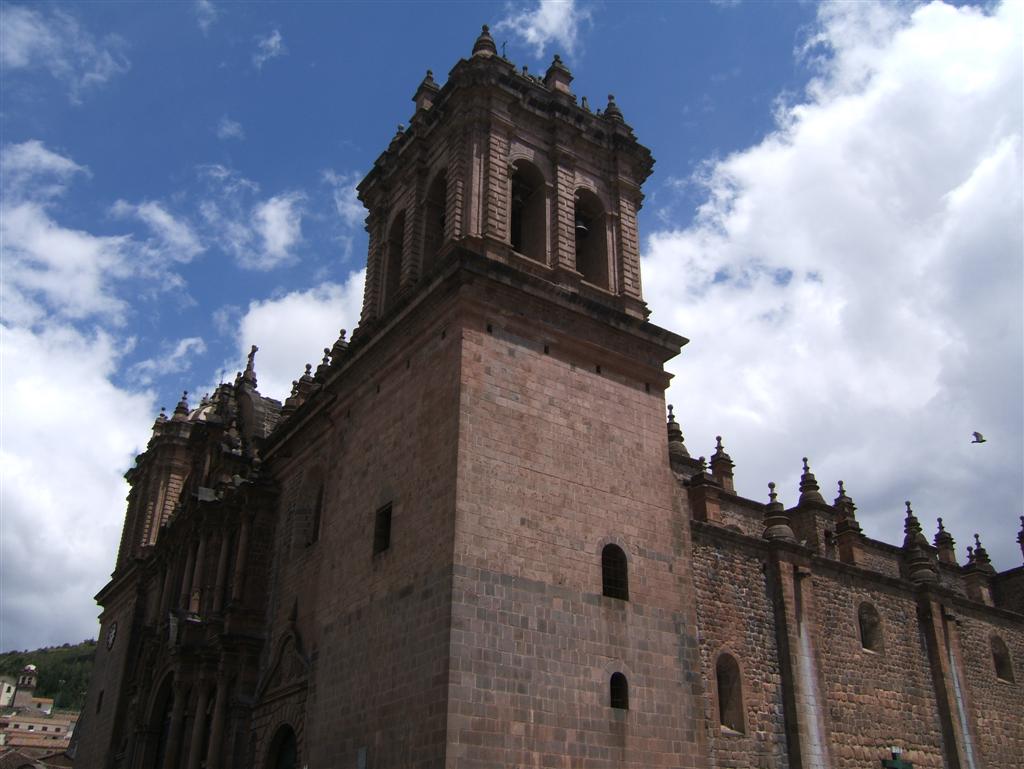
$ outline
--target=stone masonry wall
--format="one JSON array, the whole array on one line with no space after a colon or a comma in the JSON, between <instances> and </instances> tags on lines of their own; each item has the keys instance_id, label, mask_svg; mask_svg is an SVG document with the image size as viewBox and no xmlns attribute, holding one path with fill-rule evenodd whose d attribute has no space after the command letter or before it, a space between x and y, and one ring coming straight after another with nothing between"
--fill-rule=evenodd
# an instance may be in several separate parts
<instances>
[{"instance_id":1,"label":"stone masonry wall","mask_svg":"<svg viewBox=\"0 0 1024 769\"><path fill-rule=\"evenodd\" d=\"M417 332L384 337L372 356L350 368L336 400L294 443L303 448L281 471L286 474L317 463L324 468L325 492L319 540L297 553L295 545L278 562L271 628L286 629L292 607L297 605L295 624L312 665L304 709L304 736L299 763L314 766L356 766L362 749L368 767L442 767L451 579L451 538L458 411L458 339L437 319ZM389 502L392 506L391 543L385 551L373 554L375 511ZM257 720L269 729L276 717L272 707L260 709ZM281 499L282 513L292 504L287 493ZM279 708L297 710L294 704L282 699ZM301 483L293 493L302 496Z\"/></svg>"},{"instance_id":2,"label":"stone masonry wall","mask_svg":"<svg viewBox=\"0 0 1024 769\"><path fill-rule=\"evenodd\" d=\"M707 688L702 722L707 731L712 767L768 767L783 769L788 766L781 682L773 605L765 581L763 554L730 532L717 531L710 525L695 524L692 565L699 631L701 672ZM720 725L716 687L716 662L721 652L731 653L740 665L746 731L738 733Z\"/></svg>"},{"instance_id":3,"label":"stone masonry wall","mask_svg":"<svg viewBox=\"0 0 1024 769\"><path fill-rule=\"evenodd\" d=\"M990 769L1016 769L1024 763L1024 662L1024 626L1017 622L987 617L973 611L961 611L959 615L960 646L965 670L964 678L974 721L977 726L976 737L980 763ZM991 646L991 636L997 636L1005 642L1011 657L1014 681L1002 680L996 676Z\"/></svg>"},{"instance_id":4,"label":"stone masonry wall","mask_svg":"<svg viewBox=\"0 0 1024 769\"><path fill-rule=\"evenodd\" d=\"M673 499L664 432L664 395L628 370L615 368L596 348L572 349L560 344L561 322L550 308L502 297L490 303L495 307L515 307L519 312L467 319L462 331L462 380L448 739L451 746L446 766L455 769L502 766L685 767L701 764L699 692L685 525ZM606 543L617 543L628 555L629 601L602 596L601 551ZM624 673L629 683L629 710L610 708L609 679L614 672Z\"/></svg>"},{"instance_id":5,"label":"stone masonry wall","mask_svg":"<svg viewBox=\"0 0 1024 769\"><path fill-rule=\"evenodd\" d=\"M906 758L917 767L943 767L942 737L927 651L917 617L917 606L914 595L900 588L884 586L869 578L863 579L846 571L829 572L818 568L813 576L818 615L819 655L828 706L828 721L831 731L832 754L840 769L878 765L881 758L889 758L888 745L903 746ZM876 652L862 648L858 625L858 608L865 600L877 609L881 622L882 648Z\"/></svg>"}]
</instances>

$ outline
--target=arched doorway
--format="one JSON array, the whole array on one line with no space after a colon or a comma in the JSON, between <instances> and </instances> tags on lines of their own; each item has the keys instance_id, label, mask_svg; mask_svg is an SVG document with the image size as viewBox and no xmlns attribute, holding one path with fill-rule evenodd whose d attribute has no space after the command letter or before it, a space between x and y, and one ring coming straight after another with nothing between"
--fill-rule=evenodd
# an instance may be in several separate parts
<instances>
[{"instance_id":1,"label":"arched doorway","mask_svg":"<svg viewBox=\"0 0 1024 769\"><path fill-rule=\"evenodd\" d=\"M271 742L266 769L297 769L297 742L295 733L291 726L285 724L278 728Z\"/></svg>"}]
</instances>

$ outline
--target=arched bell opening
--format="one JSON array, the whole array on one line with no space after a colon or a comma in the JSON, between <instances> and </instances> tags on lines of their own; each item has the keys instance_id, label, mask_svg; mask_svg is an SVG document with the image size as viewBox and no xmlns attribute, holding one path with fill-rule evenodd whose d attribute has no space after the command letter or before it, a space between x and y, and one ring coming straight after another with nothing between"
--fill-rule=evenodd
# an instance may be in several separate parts
<instances>
[{"instance_id":1,"label":"arched bell opening","mask_svg":"<svg viewBox=\"0 0 1024 769\"><path fill-rule=\"evenodd\" d=\"M531 259L543 263L547 263L547 192L544 177L537 167L525 160L518 160L512 165L511 182L510 223L510 242L513 250Z\"/></svg>"},{"instance_id":2,"label":"arched bell opening","mask_svg":"<svg viewBox=\"0 0 1024 769\"><path fill-rule=\"evenodd\" d=\"M436 263L441 249L445 241L447 195L447 169L443 169L435 177L428 189L424 207L425 227L422 267L422 274L427 274Z\"/></svg>"},{"instance_id":3,"label":"arched bell opening","mask_svg":"<svg viewBox=\"0 0 1024 769\"><path fill-rule=\"evenodd\" d=\"M585 189L578 189L575 196L574 220L576 255L576 268L586 282L605 289L609 289L609 277L607 225L607 218L600 200L592 191Z\"/></svg>"}]
</instances>

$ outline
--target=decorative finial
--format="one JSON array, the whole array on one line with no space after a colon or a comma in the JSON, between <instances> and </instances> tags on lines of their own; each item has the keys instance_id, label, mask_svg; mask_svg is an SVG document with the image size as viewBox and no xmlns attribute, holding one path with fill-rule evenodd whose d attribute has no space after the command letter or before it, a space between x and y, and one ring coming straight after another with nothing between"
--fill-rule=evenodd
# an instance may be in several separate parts
<instances>
[{"instance_id":1,"label":"decorative finial","mask_svg":"<svg viewBox=\"0 0 1024 769\"><path fill-rule=\"evenodd\" d=\"M764 518L765 528L762 535L765 539L774 540L780 540L795 543L796 538L790 524L790 519L786 514L783 504L779 502L775 482L768 482L769 500L765 507Z\"/></svg>"},{"instance_id":2,"label":"decorative finial","mask_svg":"<svg viewBox=\"0 0 1024 769\"><path fill-rule=\"evenodd\" d=\"M706 459L703 455L698 458L698 462L701 472L707 472L707 464Z\"/></svg>"},{"instance_id":3,"label":"decorative finial","mask_svg":"<svg viewBox=\"0 0 1024 769\"><path fill-rule=\"evenodd\" d=\"M308 363L306 364L305 365L305 371L304 376L310 376L312 368L312 364Z\"/></svg>"},{"instance_id":4,"label":"decorative finial","mask_svg":"<svg viewBox=\"0 0 1024 769\"><path fill-rule=\"evenodd\" d=\"M987 572L994 572L989 555L981 542L979 534L975 533L974 536L975 541L974 554L974 564L980 569Z\"/></svg>"},{"instance_id":5,"label":"decorative finial","mask_svg":"<svg viewBox=\"0 0 1024 769\"><path fill-rule=\"evenodd\" d=\"M322 360L322 364L328 365L330 361L330 348L325 348L322 349L324 354Z\"/></svg>"},{"instance_id":6,"label":"decorative finial","mask_svg":"<svg viewBox=\"0 0 1024 769\"><path fill-rule=\"evenodd\" d=\"M255 356L258 349L257 345L253 344L247 357L247 363L242 379L255 389L257 381L255 373L254 362Z\"/></svg>"},{"instance_id":7,"label":"decorative finial","mask_svg":"<svg viewBox=\"0 0 1024 769\"><path fill-rule=\"evenodd\" d=\"M733 479L733 472L734 464L729 456L724 449L721 436L716 436L716 450L711 459L711 467L713 475L726 491L731 492L735 491Z\"/></svg>"},{"instance_id":8,"label":"decorative finial","mask_svg":"<svg viewBox=\"0 0 1024 769\"><path fill-rule=\"evenodd\" d=\"M814 475L810 470L809 462L807 457L803 457L803 473L802 473L799 486L800 494L798 505L809 503L816 503L825 504L824 499L820 493L820 489Z\"/></svg>"},{"instance_id":9,"label":"decorative finial","mask_svg":"<svg viewBox=\"0 0 1024 769\"><path fill-rule=\"evenodd\" d=\"M668 416L668 421L671 422L675 421L673 412L674 408L672 404L667 404ZM1022 522L1024 524L1024 516L1021 516Z\"/></svg>"},{"instance_id":10,"label":"decorative finial","mask_svg":"<svg viewBox=\"0 0 1024 769\"><path fill-rule=\"evenodd\" d=\"M673 407L670 403L668 406L668 418L667 427L669 450L670 456L676 457L687 458L690 456L685 446L683 435L679 426L675 419L673 411Z\"/></svg>"},{"instance_id":11,"label":"decorative finial","mask_svg":"<svg viewBox=\"0 0 1024 769\"><path fill-rule=\"evenodd\" d=\"M490 34L488 25L484 24L479 35L474 44L472 52L472 56L493 56L497 54L497 50L493 39Z\"/></svg>"},{"instance_id":12,"label":"decorative finial","mask_svg":"<svg viewBox=\"0 0 1024 769\"><path fill-rule=\"evenodd\" d=\"M951 534L945 529L944 525L943 518L937 517L937 531L933 539L933 543L938 552L938 557L941 562L948 564L956 564L955 543Z\"/></svg>"},{"instance_id":13,"label":"decorative finial","mask_svg":"<svg viewBox=\"0 0 1024 769\"><path fill-rule=\"evenodd\" d=\"M182 421L186 420L189 412L188 399L187 401L188 393L186 389L183 393L174 411L173 421Z\"/></svg>"},{"instance_id":14,"label":"decorative finial","mask_svg":"<svg viewBox=\"0 0 1024 769\"><path fill-rule=\"evenodd\" d=\"M608 103L603 114L607 117L620 122L624 122L623 114L617 105L613 94L608 94Z\"/></svg>"}]
</instances>

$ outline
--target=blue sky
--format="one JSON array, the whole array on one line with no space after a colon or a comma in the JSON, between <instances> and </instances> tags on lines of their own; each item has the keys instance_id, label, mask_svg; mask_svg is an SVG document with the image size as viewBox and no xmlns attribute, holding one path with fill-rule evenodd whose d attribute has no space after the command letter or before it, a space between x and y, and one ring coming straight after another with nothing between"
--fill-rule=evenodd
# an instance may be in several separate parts
<instances>
[{"instance_id":1,"label":"blue sky","mask_svg":"<svg viewBox=\"0 0 1024 769\"><path fill-rule=\"evenodd\" d=\"M557 51L575 74L574 93L600 108L610 92L656 161L641 219L646 297L656 322L694 339L671 369L677 376L670 393L692 454L709 454L719 433L736 462L740 492L762 499L768 479L793 503L802 455L808 455L828 498L842 476L870 535L899 541L904 498L911 498L930 535L940 514L963 550L977 529L1000 569L1021 563L1014 539L1024 491L1021 228L1021 4L678 3L3 3L0 23L2 186L2 577L0 649L78 640L95 633L94 595L112 568L127 489L121 477L145 442L159 406L173 407L184 388L199 395L239 368L254 342L262 392L282 398L307 361L357 320L366 242L354 185L413 111L411 97L428 67L440 83L486 22L509 59L541 74ZM972 429L991 438L981 446L969 444Z\"/></svg>"}]
</instances>

